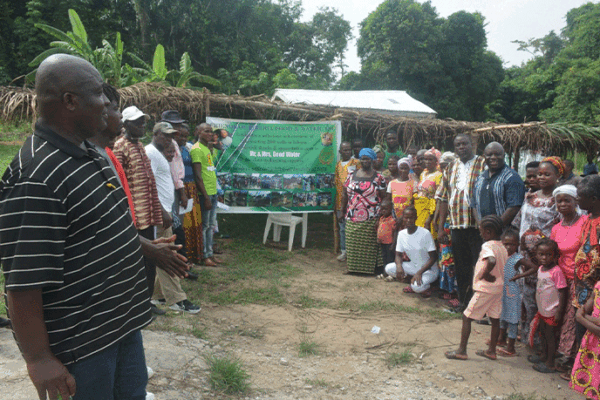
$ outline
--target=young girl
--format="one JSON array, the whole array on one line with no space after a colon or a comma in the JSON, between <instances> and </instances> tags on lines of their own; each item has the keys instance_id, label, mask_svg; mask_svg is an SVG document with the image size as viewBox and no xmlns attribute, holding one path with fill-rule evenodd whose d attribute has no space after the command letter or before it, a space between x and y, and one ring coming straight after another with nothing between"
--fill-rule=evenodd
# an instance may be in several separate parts
<instances>
[{"instance_id":1,"label":"young girl","mask_svg":"<svg viewBox=\"0 0 600 400\"><path fill-rule=\"evenodd\" d=\"M533 336L535 332L535 327L539 324L542 341L542 354L539 359L532 355L528 357L529 362L534 362L533 369L539 372L546 373L556 372L554 358L557 346L556 335L560 330L566 302L567 287L566 278L557 263L560 256L560 252L557 242L546 238L540 240L535 247L537 260L541 265L538 270L536 292L536 300L538 311L533 321L530 336L530 343L533 344Z\"/></svg>"},{"instance_id":2,"label":"young girl","mask_svg":"<svg viewBox=\"0 0 600 400\"><path fill-rule=\"evenodd\" d=\"M503 245L507 251L508 258L504 267L504 280L502 300L502 311L500 319L500 335L497 346L506 346L506 348L499 347L497 350L501 356L510 357L516 356L515 342L517 337L518 325L521 319L521 293L520 286L515 282L519 279L536 273L537 269L535 265L529 259L525 258L518 252L519 242L519 235L517 231L509 229L502 236L501 240ZM518 273L519 269L523 267L523 273Z\"/></svg>"},{"instance_id":3,"label":"young girl","mask_svg":"<svg viewBox=\"0 0 600 400\"><path fill-rule=\"evenodd\" d=\"M572 389L586 395L587 399L592 399L596 400L600 399L600 361L598 357L600 353L600 282L597 282L594 288L593 296L589 298L583 307L579 308L576 314L576 321L587 329L580 346L571 375L571 381L569 385Z\"/></svg>"},{"instance_id":4,"label":"young girl","mask_svg":"<svg viewBox=\"0 0 600 400\"><path fill-rule=\"evenodd\" d=\"M484 242L475 269L473 284L474 294L463 315L463 321L460 344L458 350L445 352L445 356L449 359L467 360L467 346L473 320L482 320L486 314L490 319L492 327L488 350L478 350L475 354L492 360L496 360L496 347L499 335L499 320L502 309L503 272L508 256L507 251L500 241L500 237L503 227L502 220L496 215L489 215L481 219L479 230Z\"/></svg>"},{"instance_id":5,"label":"young girl","mask_svg":"<svg viewBox=\"0 0 600 400\"><path fill-rule=\"evenodd\" d=\"M389 157L387 164L387 169L382 172L382 175L385 179L388 186L390 182L395 179L399 179L398 166L399 157L395 155L393 155Z\"/></svg>"},{"instance_id":6,"label":"young girl","mask_svg":"<svg viewBox=\"0 0 600 400\"><path fill-rule=\"evenodd\" d=\"M380 204L380 216L377 225L377 241L380 245L382 258L383 262L383 266L394 262L395 256L395 245L397 233L396 226L396 221L392 215L393 207L391 200L385 198ZM381 280L384 276L381 274L376 277Z\"/></svg>"},{"instance_id":7,"label":"young girl","mask_svg":"<svg viewBox=\"0 0 600 400\"><path fill-rule=\"evenodd\" d=\"M398 170L399 178L391 181L387 188L388 197L390 198L393 204L395 217L399 222L402 218L404 208L412 204L414 188L414 180L409 179L410 163L410 158L403 158L398 161Z\"/></svg>"}]
</instances>

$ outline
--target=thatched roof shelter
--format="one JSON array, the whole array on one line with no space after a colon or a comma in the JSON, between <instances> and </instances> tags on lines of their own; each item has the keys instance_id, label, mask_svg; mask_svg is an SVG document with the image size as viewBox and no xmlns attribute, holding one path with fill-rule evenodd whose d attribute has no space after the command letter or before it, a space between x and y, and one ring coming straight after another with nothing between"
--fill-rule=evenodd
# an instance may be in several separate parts
<instances>
[{"instance_id":1,"label":"thatched roof shelter","mask_svg":"<svg viewBox=\"0 0 600 400\"><path fill-rule=\"evenodd\" d=\"M157 83L141 83L118 90L122 97L122 106L136 105L157 120L163 110L176 109L193 124L201 123L207 116L240 119L267 119L297 121L312 121L341 120L344 137L348 139L359 137L365 138L369 142L382 142L384 134L391 131L397 132L401 143L406 146L414 143L419 146L434 145L439 148L451 148L451 140L457 133L469 133L481 143L496 140L504 144L507 153L518 153L519 149L541 150L555 154L565 154L570 151L586 151L600 142L600 128L580 125L548 124L541 122L532 122L514 125L434 119L415 119L384 114L324 106L289 104L271 100L264 95L247 97L212 93L206 90L200 91L167 86ZM35 95L32 90L13 87L0 87L0 119L5 120L33 119L35 115Z\"/></svg>"}]
</instances>

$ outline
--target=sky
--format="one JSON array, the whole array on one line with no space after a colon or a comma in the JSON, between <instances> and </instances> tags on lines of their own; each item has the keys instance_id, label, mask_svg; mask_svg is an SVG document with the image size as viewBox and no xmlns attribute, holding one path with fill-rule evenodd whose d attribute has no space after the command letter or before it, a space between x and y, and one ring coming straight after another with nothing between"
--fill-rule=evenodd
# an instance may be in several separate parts
<instances>
[{"instance_id":1,"label":"sky","mask_svg":"<svg viewBox=\"0 0 600 400\"><path fill-rule=\"evenodd\" d=\"M532 57L529 53L522 51L517 51L518 45L510 41L543 37L553 29L558 35L566 23L565 16L569 10L589 2L589 0L431 0L432 5L436 8L440 17L446 17L460 10L471 12L479 11L485 18L488 45L488 49L499 55L504 62L505 67L518 65ZM382 0L302 0L302 5L304 12L301 19L305 21L310 20L320 7L336 8L343 17L351 23L355 39L350 43L346 52L346 63L352 71L360 71L360 60L356 53L356 39L359 35L359 24L384 1Z\"/></svg>"}]
</instances>

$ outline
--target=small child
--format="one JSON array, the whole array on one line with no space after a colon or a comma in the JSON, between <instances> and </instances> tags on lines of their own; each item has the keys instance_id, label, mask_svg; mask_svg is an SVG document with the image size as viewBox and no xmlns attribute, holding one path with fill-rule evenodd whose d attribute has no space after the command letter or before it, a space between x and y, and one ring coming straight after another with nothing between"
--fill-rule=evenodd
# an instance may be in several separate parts
<instances>
[{"instance_id":1,"label":"small child","mask_svg":"<svg viewBox=\"0 0 600 400\"><path fill-rule=\"evenodd\" d=\"M515 347L515 343L521 318L521 293L520 286L515 282L519 279L536 273L537 269L535 265L529 259L525 258L518 252L519 242L519 232L509 228L502 236L502 244L507 249L508 258L504 267L504 281L502 301L502 311L500 319L500 335L497 346L506 346L505 349L501 347L497 349L498 353L502 356L509 357L513 357L517 355ZM522 266L524 273L517 273ZM508 333L508 343L507 340L507 331Z\"/></svg>"},{"instance_id":2,"label":"small child","mask_svg":"<svg viewBox=\"0 0 600 400\"><path fill-rule=\"evenodd\" d=\"M594 287L593 295L587 301L583 307L579 308L576 314L576 321L587 329L580 346L571 374L571 380L569 386L576 391L586 395L588 399L599 400L600 396L598 390L600 386L600 362L597 355L600 354L600 281Z\"/></svg>"},{"instance_id":3,"label":"small child","mask_svg":"<svg viewBox=\"0 0 600 400\"><path fill-rule=\"evenodd\" d=\"M533 344L533 338L536 331L535 327L539 325L542 341L542 352L541 357L529 356L528 360L534 363L533 367L536 371L544 373L556 372L554 360L557 347L556 335L560 330L565 309L567 290L566 278L557 263L560 256L560 251L557 243L553 240L545 238L539 241L536 246L536 253L537 259L540 264L537 275L536 300L538 311L533 321L530 336L530 344Z\"/></svg>"},{"instance_id":4,"label":"small child","mask_svg":"<svg viewBox=\"0 0 600 400\"><path fill-rule=\"evenodd\" d=\"M389 157L387 165L387 169L382 172L382 175L385 179L388 186L390 182L395 179L399 179L399 175L398 166L397 164L400 158L396 155L393 155Z\"/></svg>"},{"instance_id":5,"label":"small child","mask_svg":"<svg viewBox=\"0 0 600 400\"><path fill-rule=\"evenodd\" d=\"M393 215L393 206L391 201L389 198L385 198L380 204L380 214L379 219L377 222L377 241L380 245L382 258L384 266L395 261L395 246L397 231L397 226L396 221ZM376 276L380 279L383 278L383 274Z\"/></svg>"},{"instance_id":6,"label":"small child","mask_svg":"<svg viewBox=\"0 0 600 400\"><path fill-rule=\"evenodd\" d=\"M415 185L413 180L409 179L410 162L409 158L403 158L398 161L398 178L393 180L388 184L387 189L388 197L391 198L394 208L394 212L396 219L400 221L402 218L404 208L412 204L413 200L414 188Z\"/></svg>"},{"instance_id":7,"label":"small child","mask_svg":"<svg viewBox=\"0 0 600 400\"><path fill-rule=\"evenodd\" d=\"M486 314L490 319L492 327L488 350L478 350L475 354L496 361L496 347L499 335L499 320L502 310L503 272L508 256L507 252L500 240L504 222L496 215L488 215L481 219L479 230L484 243L481 250L475 269L473 281L473 288L474 294L463 315L463 321L460 344L458 350L445 352L445 356L449 359L467 360L467 346L471 331L472 320L482 320Z\"/></svg>"}]
</instances>

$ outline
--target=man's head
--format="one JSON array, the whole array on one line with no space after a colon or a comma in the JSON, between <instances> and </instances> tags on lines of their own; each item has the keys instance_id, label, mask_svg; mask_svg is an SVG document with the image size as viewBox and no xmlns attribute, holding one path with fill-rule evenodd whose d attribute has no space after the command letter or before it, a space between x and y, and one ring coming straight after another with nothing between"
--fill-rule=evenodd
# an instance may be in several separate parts
<instances>
[{"instance_id":1,"label":"man's head","mask_svg":"<svg viewBox=\"0 0 600 400\"><path fill-rule=\"evenodd\" d=\"M418 151L417 151L415 159L412 168L418 178L420 175L426 167L425 162L425 154L427 151L426 149L422 149Z\"/></svg>"},{"instance_id":2,"label":"man's head","mask_svg":"<svg viewBox=\"0 0 600 400\"><path fill-rule=\"evenodd\" d=\"M165 122L159 122L154 125L153 132L153 140L152 142L159 151L164 152L169 146L173 141L174 136L177 134L177 130L173 129L172 124Z\"/></svg>"},{"instance_id":3,"label":"man's head","mask_svg":"<svg viewBox=\"0 0 600 400\"><path fill-rule=\"evenodd\" d=\"M119 105L120 101L120 95L114 87L107 83L103 83L103 89L105 96L109 99L110 103L107 112L107 128L105 129L94 137L95 143L103 147L112 147L116 138L120 135L123 124L121 120L122 116Z\"/></svg>"},{"instance_id":4,"label":"man's head","mask_svg":"<svg viewBox=\"0 0 600 400\"><path fill-rule=\"evenodd\" d=\"M352 148L350 142L345 141L340 144L339 152L342 161L349 161L352 155Z\"/></svg>"},{"instance_id":5,"label":"man's head","mask_svg":"<svg viewBox=\"0 0 600 400\"><path fill-rule=\"evenodd\" d=\"M563 160L564 165L565 167L565 171L563 176L566 178L570 177L572 173L575 166L574 162L571 160Z\"/></svg>"},{"instance_id":6,"label":"man's head","mask_svg":"<svg viewBox=\"0 0 600 400\"><path fill-rule=\"evenodd\" d=\"M470 160L473 156L473 146L471 137L467 134L458 134L454 140L454 148L457 155L462 161L466 161Z\"/></svg>"},{"instance_id":7,"label":"man's head","mask_svg":"<svg viewBox=\"0 0 600 400\"><path fill-rule=\"evenodd\" d=\"M102 89L102 79L98 71L88 62L78 57L64 54L57 54L47 57L39 66L36 73L35 88L41 121L72 142L79 144L85 139L89 139L106 128L107 110L109 102Z\"/></svg>"},{"instance_id":8,"label":"man's head","mask_svg":"<svg viewBox=\"0 0 600 400\"><path fill-rule=\"evenodd\" d=\"M170 162L172 161L175 155L175 147L172 141L169 144L162 152L167 161Z\"/></svg>"},{"instance_id":9,"label":"man's head","mask_svg":"<svg viewBox=\"0 0 600 400\"><path fill-rule=\"evenodd\" d=\"M189 125L186 123L182 123L181 125L180 123L179 128L172 127L177 130L177 134L175 135L174 140L176 141L178 146L184 146L187 142L189 135Z\"/></svg>"},{"instance_id":10,"label":"man's head","mask_svg":"<svg viewBox=\"0 0 600 400\"><path fill-rule=\"evenodd\" d=\"M388 152L395 152L398 148L399 144L398 140L398 136L396 132L387 132L385 136L387 147Z\"/></svg>"},{"instance_id":11,"label":"man's head","mask_svg":"<svg viewBox=\"0 0 600 400\"><path fill-rule=\"evenodd\" d=\"M418 148L414 143L407 148L407 154L411 156L414 160L416 157L416 155L419 149Z\"/></svg>"},{"instance_id":12,"label":"man's head","mask_svg":"<svg viewBox=\"0 0 600 400\"><path fill-rule=\"evenodd\" d=\"M213 141L213 131L212 126L206 123L201 123L196 129L195 136L197 136L199 141L207 147L209 143Z\"/></svg>"},{"instance_id":13,"label":"man's head","mask_svg":"<svg viewBox=\"0 0 600 400\"><path fill-rule=\"evenodd\" d=\"M526 184L531 191L538 191L540 188L538 183L538 179L539 161L533 161L526 164Z\"/></svg>"},{"instance_id":14,"label":"man's head","mask_svg":"<svg viewBox=\"0 0 600 400\"><path fill-rule=\"evenodd\" d=\"M126 135L131 141L137 142L140 138L144 136L145 130L146 120L149 116L145 114L135 106L131 106L124 109L122 113L122 119L123 125L126 131Z\"/></svg>"},{"instance_id":15,"label":"man's head","mask_svg":"<svg viewBox=\"0 0 600 400\"><path fill-rule=\"evenodd\" d=\"M362 139L358 138L359 139L354 139L352 143L352 148L353 154L356 159L360 159L359 154L362 148L364 148L364 144Z\"/></svg>"},{"instance_id":16,"label":"man's head","mask_svg":"<svg viewBox=\"0 0 600 400\"><path fill-rule=\"evenodd\" d=\"M500 143L496 142L491 142L485 147L484 152L484 156L486 164L488 167L490 172L494 173L500 170L505 167L505 162L504 158L505 156L505 152L503 147Z\"/></svg>"},{"instance_id":17,"label":"man's head","mask_svg":"<svg viewBox=\"0 0 600 400\"><path fill-rule=\"evenodd\" d=\"M597 212L600 207L600 175L591 175L584 177L577 187L577 201L580 208L589 212L595 211Z\"/></svg>"}]
</instances>

